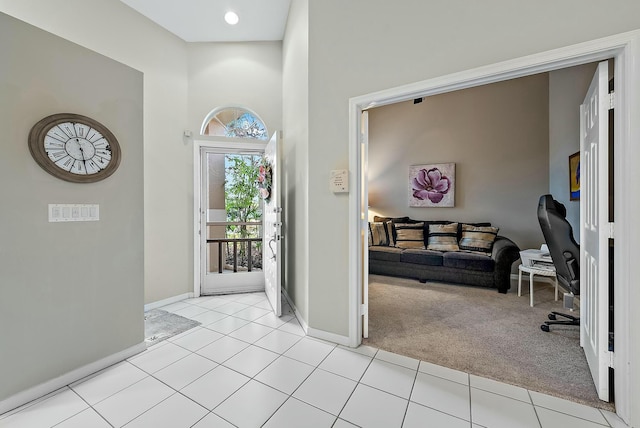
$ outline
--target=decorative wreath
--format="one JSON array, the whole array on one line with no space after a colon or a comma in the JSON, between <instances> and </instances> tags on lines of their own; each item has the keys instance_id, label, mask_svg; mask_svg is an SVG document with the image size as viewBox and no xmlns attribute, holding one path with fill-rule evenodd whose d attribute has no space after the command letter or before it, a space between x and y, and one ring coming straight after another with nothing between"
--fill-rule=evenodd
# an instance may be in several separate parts
<instances>
[{"instance_id":1,"label":"decorative wreath","mask_svg":"<svg viewBox=\"0 0 640 428\"><path fill-rule=\"evenodd\" d=\"M267 159L263 157L259 165L258 182L258 186L261 195L263 199L268 203L271 197L272 181L272 165Z\"/></svg>"}]
</instances>

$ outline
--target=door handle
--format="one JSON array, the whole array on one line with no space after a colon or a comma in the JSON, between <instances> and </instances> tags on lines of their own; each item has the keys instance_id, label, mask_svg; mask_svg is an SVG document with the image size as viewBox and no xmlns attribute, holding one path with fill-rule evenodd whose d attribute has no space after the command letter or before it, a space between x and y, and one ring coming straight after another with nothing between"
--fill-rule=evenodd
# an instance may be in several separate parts
<instances>
[{"instance_id":1,"label":"door handle","mask_svg":"<svg viewBox=\"0 0 640 428\"><path fill-rule=\"evenodd\" d=\"M276 253L272 246L272 243L276 242L275 239L275 235L274 233L274 237L269 240L268 244L270 251L271 249L272 255L271 259L274 260L276 259Z\"/></svg>"}]
</instances>

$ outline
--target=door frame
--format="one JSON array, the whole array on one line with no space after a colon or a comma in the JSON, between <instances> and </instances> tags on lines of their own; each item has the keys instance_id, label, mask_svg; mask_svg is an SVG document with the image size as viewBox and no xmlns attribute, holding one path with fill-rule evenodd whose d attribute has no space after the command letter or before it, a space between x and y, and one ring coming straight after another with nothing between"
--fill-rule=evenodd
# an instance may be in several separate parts
<instances>
[{"instance_id":1,"label":"door frame","mask_svg":"<svg viewBox=\"0 0 640 428\"><path fill-rule=\"evenodd\" d=\"M363 260L366 255L366 231L368 195L363 192L364 173L362 169L362 157L368 146L361 147L361 112L370 108L522 77L526 76L614 58L616 87L614 132L616 136L616 146L614 162L616 187L614 193L616 203L615 220L615 234L616 248L614 261L615 295L616 309L614 321L616 338L616 349L614 353L616 410L619 416L627 422L640 423L640 409L632 409L630 403L640 401L640 353L638 340L632 343L630 325L640 325L640 311L631 311L633 303L640 304L640 290L630 287L632 262L640 257L640 249L632 245L640 239L640 227L634 226L631 213L640 211L640 192L633 192L632 183L640 182L640 175L636 166L640 161L640 120L632 119L640 117L640 31L633 31L455 73L355 97L349 100L349 165L354 183L349 198L349 344L354 347L362 342L362 313L369 309L361 304L368 274L362 270Z\"/></svg>"},{"instance_id":2,"label":"door frame","mask_svg":"<svg viewBox=\"0 0 640 428\"><path fill-rule=\"evenodd\" d=\"M218 137L211 137L200 135L194 139L193 146L193 164L194 168L193 181L193 233L192 237L193 241L193 258L194 262L193 279L193 297L200 297L201 293L201 287L200 283L201 277L200 273L201 265L201 244L200 235L201 227L200 223L201 219L202 194L201 189L202 182L201 153L201 148L220 149L235 151L264 151L267 142L260 140L253 140L249 142L245 139Z\"/></svg>"}]
</instances>

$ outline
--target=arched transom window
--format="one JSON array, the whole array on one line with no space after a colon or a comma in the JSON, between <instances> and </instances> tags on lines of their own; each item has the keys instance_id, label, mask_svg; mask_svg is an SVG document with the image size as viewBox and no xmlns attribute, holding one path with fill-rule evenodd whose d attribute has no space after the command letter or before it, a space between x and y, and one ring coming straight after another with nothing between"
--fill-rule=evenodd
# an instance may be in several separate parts
<instances>
[{"instance_id":1,"label":"arched transom window","mask_svg":"<svg viewBox=\"0 0 640 428\"><path fill-rule=\"evenodd\" d=\"M253 112L247 109L240 107L222 107L213 110L205 119L201 132L203 135L216 136L257 139L264 140L268 140L268 131L263 121Z\"/></svg>"}]
</instances>

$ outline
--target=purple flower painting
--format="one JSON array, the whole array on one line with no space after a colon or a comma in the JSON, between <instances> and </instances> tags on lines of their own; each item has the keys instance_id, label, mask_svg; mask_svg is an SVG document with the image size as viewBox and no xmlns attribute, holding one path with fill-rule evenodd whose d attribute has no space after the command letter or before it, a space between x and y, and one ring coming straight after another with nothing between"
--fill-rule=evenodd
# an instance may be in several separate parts
<instances>
[{"instance_id":1,"label":"purple flower painting","mask_svg":"<svg viewBox=\"0 0 640 428\"><path fill-rule=\"evenodd\" d=\"M411 166L409 173L410 188L409 207L454 207L455 163L448 164L440 164Z\"/></svg>"}]
</instances>

